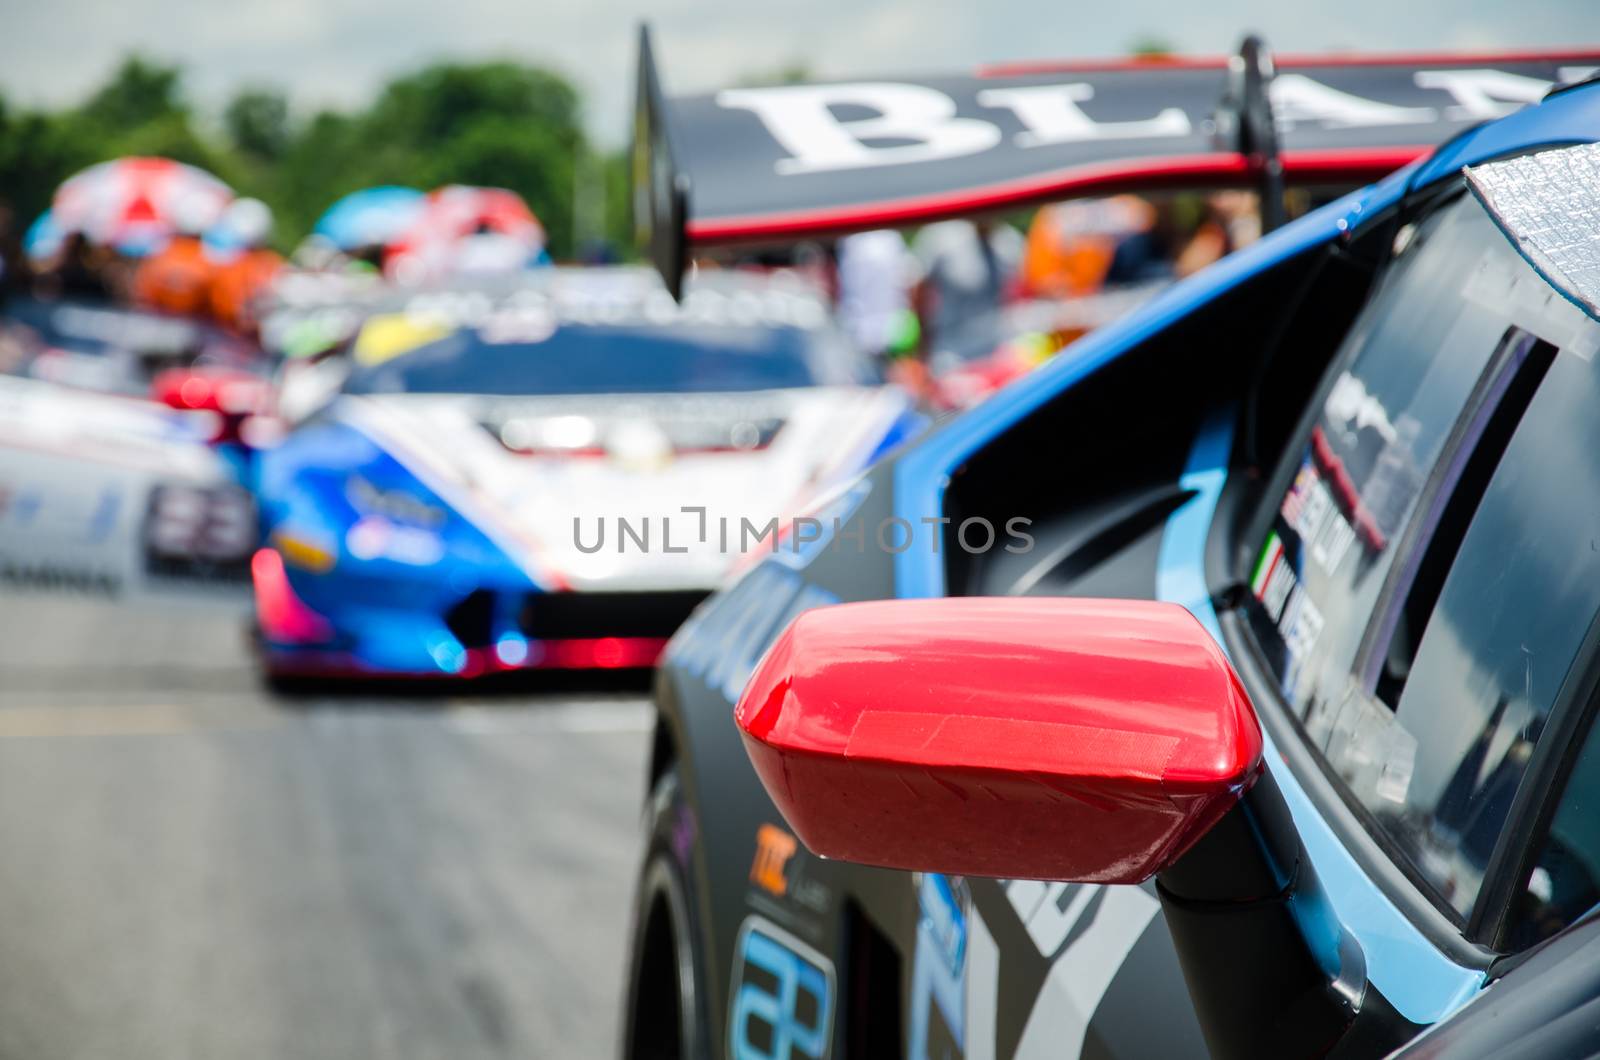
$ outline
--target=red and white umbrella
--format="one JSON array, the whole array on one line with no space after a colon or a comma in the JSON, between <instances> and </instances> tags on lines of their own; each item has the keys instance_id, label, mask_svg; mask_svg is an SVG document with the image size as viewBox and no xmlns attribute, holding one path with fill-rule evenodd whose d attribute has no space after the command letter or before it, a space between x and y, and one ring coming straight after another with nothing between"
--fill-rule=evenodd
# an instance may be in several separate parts
<instances>
[{"instance_id":1,"label":"red and white umbrella","mask_svg":"<svg viewBox=\"0 0 1600 1060\"><path fill-rule=\"evenodd\" d=\"M391 245L388 261L391 275L406 281L436 279L440 273L452 271L463 244L476 237L487 237L504 247L521 247L529 260L545 246L545 230L521 196L507 189L462 185L450 185L431 191L417 219L403 235Z\"/></svg>"},{"instance_id":2,"label":"red and white umbrella","mask_svg":"<svg viewBox=\"0 0 1600 1060\"><path fill-rule=\"evenodd\" d=\"M168 159L153 157L127 157L96 164L68 179L57 191L52 206L52 218L65 231L81 231L97 243L149 245L160 241L181 227L195 232L211 226L234 196L230 188L216 177L196 167Z\"/></svg>"},{"instance_id":3,"label":"red and white umbrella","mask_svg":"<svg viewBox=\"0 0 1600 1060\"><path fill-rule=\"evenodd\" d=\"M545 231L521 195L507 189L464 185L449 185L430 192L421 213L402 243L460 239L468 235L484 232L520 239L532 246L543 246Z\"/></svg>"}]
</instances>

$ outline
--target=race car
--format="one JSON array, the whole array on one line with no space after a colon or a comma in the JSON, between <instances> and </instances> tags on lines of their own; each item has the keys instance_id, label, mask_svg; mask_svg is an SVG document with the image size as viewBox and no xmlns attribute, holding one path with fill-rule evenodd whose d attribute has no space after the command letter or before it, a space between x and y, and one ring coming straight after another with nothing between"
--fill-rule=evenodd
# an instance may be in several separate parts
<instances>
[{"instance_id":1,"label":"race car","mask_svg":"<svg viewBox=\"0 0 1600 1060\"><path fill-rule=\"evenodd\" d=\"M255 505L248 489L248 453L240 438L270 396L258 353L247 343L196 322L84 300L47 301L16 297L0 313L0 578L16 585L90 584L115 593L139 590L152 580L242 581L257 541Z\"/></svg>"},{"instance_id":2,"label":"race car","mask_svg":"<svg viewBox=\"0 0 1600 1060\"><path fill-rule=\"evenodd\" d=\"M880 385L832 329L825 306L810 289L783 279L730 272L704 275L679 305L648 268L540 269L494 286L418 292L366 321L348 352L315 365L330 396L262 458L259 494L268 543L253 561L257 621L266 672L276 678L334 675L468 677L514 670L649 667L673 632L740 555L771 542L780 521L917 430L923 420L900 390Z\"/></svg>"},{"instance_id":3,"label":"race car","mask_svg":"<svg viewBox=\"0 0 1600 1060\"><path fill-rule=\"evenodd\" d=\"M0 370L78 389L140 397L154 396L156 379L175 370L194 369L213 374L225 373L243 379L263 375L264 359L256 346L222 329L194 320L82 299L48 300L17 298L7 302L0 314Z\"/></svg>"},{"instance_id":4,"label":"race car","mask_svg":"<svg viewBox=\"0 0 1600 1060\"><path fill-rule=\"evenodd\" d=\"M1369 165L1392 144L1446 143L1385 156L1408 164L1181 282L845 484L818 511L824 534L794 535L694 613L661 660L621 1047L626 1058L1542 1056L1590 1055L1600 986L1600 731L1593 726L1600 676L1600 391L1596 199L1600 180L1600 92L1594 55L1281 59L1254 47L1232 65L1279 155L1179 136L1196 93L1228 87L1224 63L1042 68L1007 77L740 90L686 101L664 98L644 62L642 131L657 261L671 274L693 246L758 231L763 239L929 212L1005 206L1049 189L1138 183L1156 172L1209 167L1261 183L1319 165ZM1050 151L1045 112L1025 102L1051 100L1060 155L1029 171L1018 153ZM1307 109L1330 88L1365 126ZM1096 135L1111 122L1147 122L1138 136Z\"/></svg>"},{"instance_id":5,"label":"race car","mask_svg":"<svg viewBox=\"0 0 1600 1060\"><path fill-rule=\"evenodd\" d=\"M215 418L210 412L179 412L150 401L80 390L43 381L0 374L0 589L50 591L111 598L216 582L242 583L258 539L254 502L223 455L211 443Z\"/></svg>"}]
</instances>

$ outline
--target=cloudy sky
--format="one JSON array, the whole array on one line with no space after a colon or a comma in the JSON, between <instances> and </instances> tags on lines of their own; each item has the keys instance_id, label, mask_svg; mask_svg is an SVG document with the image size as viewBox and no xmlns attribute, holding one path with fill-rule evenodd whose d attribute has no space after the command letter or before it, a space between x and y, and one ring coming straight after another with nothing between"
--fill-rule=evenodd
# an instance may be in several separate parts
<instances>
[{"instance_id":1,"label":"cloudy sky","mask_svg":"<svg viewBox=\"0 0 1600 1060\"><path fill-rule=\"evenodd\" d=\"M303 107L360 103L389 75L438 58L508 57L551 65L584 88L592 131L609 143L621 142L631 91L634 28L642 17L653 23L669 92L704 89L797 59L828 76L960 69L988 61L1113 55L1140 39L1158 37L1187 52L1229 51L1245 29L1257 30L1278 50L1500 48L1600 44L1600 0L1015 0L1007 4L969 0L657 0L434 0L0 0L0 90L14 100L37 103L71 102L95 84L121 55L134 49L184 65L191 96L203 110L216 111L230 92L243 84L281 85Z\"/></svg>"}]
</instances>

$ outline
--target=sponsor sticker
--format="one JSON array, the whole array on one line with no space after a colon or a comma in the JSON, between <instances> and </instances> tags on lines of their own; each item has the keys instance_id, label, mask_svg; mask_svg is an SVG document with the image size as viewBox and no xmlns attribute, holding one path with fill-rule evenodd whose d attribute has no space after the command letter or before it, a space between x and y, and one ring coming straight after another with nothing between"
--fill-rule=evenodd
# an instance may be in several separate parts
<instances>
[{"instance_id":1,"label":"sponsor sticker","mask_svg":"<svg viewBox=\"0 0 1600 1060\"><path fill-rule=\"evenodd\" d=\"M1330 491L1318 472L1312 460L1308 458L1303 463L1280 509L1283 518L1305 544L1307 553L1318 568L1330 576L1336 572L1356 540L1356 531L1339 510Z\"/></svg>"},{"instance_id":2,"label":"sponsor sticker","mask_svg":"<svg viewBox=\"0 0 1600 1060\"><path fill-rule=\"evenodd\" d=\"M736 943L728 1027L729 1055L736 1060L820 1060L830 1054L836 973L831 962L820 953L762 916L752 914L742 923Z\"/></svg>"},{"instance_id":3,"label":"sponsor sticker","mask_svg":"<svg viewBox=\"0 0 1600 1060\"><path fill-rule=\"evenodd\" d=\"M1320 636L1324 623L1323 615L1309 597L1288 559L1284 544L1279 534L1273 530L1264 543L1251 577L1251 592L1262 605L1283 641L1293 664L1297 665L1311 652ZM1293 667L1286 683L1293 684Z\"/></svg>"},{"instance_id":4,"label":"sponsor sticker","mask_svg":"<svg viewBox=\"0 0 1600 1060\"><path fill-rule=\"evenodd\" d=\"M773 896L781 897L787 893L789 883L784 870L797 848L797 840L783 829L769 823L761 826L757 831L756 852L749 875L750 881Z\"/></svg>"}]
</instances>

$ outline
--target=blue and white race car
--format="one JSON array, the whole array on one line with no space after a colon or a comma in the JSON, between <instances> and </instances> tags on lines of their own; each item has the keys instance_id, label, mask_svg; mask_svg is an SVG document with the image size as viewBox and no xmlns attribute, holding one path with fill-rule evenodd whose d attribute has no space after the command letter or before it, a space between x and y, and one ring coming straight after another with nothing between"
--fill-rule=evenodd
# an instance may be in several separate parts
<instances>
[{"instance_id":1,"label":"blue and white race car","mask_svg":"<svg viewBox=\"0 0 1600 1060\"><path fill-rule=\"evenodd\" d=\"M673 631L744 552L773 547L779 522L837 483L854 475L923 423L902 391L875 383L871 367L840 341L814 291L790 277L713 272L679 305L646 269L550 270L531 273L505 288L422 292L367 320L348 355L313 366L331 397L261 459L259 491L267 542L252 563L260 638L269 675L474 675L527 668L611 668L651 666Z\"/></svg>"}]
</instances>

